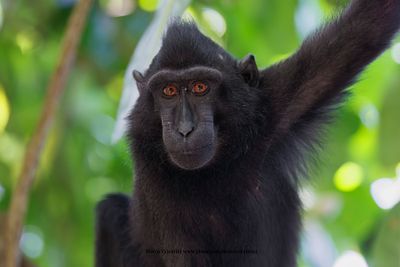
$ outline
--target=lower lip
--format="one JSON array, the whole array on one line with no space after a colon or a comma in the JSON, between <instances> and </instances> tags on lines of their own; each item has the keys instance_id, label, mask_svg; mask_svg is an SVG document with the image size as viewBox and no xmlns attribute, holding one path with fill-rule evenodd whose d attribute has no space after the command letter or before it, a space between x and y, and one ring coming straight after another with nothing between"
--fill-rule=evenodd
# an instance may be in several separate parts
<instances>
[{"instance_id":1,"label":"lower lip","mask_svg":"<svg viewBox=\"0 0 400 267\"><path fill-rule=\"evenodd\" d=\"M209 148L213 145L211 144L207 144L207 145L199 147L200 148L196 148L192 150L184 150L181 152L175 152L177 153L181 153L185 155L192 155L197 153L202 150Z\"/></svg>"}]
</instances>

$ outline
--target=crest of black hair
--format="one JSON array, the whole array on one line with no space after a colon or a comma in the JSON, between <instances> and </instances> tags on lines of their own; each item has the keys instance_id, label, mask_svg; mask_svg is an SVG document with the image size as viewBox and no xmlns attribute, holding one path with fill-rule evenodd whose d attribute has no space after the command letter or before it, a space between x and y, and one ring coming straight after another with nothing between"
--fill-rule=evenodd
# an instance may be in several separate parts
<instances>
[{"instance_id":1,"label":"crest of black hair","mask_svg":"<svg viewBox=\"0 0 400 267\"><path fill-rule=\"evenodd\" d=\"M208 37L201 33L196 24L193 21L176 18L171 20L163 37L162 46L159 52L153 60L146 74L150 75L162 68L171 69L183 69L192 66L200 65L213 67L218 69L230 64L234 64L235 62L234 58L221 47Z\"/></svg>"}]
</instances>

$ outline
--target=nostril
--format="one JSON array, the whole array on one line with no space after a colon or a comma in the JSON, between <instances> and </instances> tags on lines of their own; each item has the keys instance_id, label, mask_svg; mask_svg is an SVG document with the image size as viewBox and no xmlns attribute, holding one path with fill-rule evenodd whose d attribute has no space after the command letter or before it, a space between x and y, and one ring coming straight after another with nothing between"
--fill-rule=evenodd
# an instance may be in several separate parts
<instances>
[{"instance_id":1,"label":"nostril","mask_svg":"<svg viewBox=\"0 0 400 267\"><path fill-rule=\"evenodd\" d=\"M192 123L185 122L187 123L181 123L179 126L178 130L180 134L184 137L187 137L194 129L194 127Z\"/></svg>"}]
</instances>

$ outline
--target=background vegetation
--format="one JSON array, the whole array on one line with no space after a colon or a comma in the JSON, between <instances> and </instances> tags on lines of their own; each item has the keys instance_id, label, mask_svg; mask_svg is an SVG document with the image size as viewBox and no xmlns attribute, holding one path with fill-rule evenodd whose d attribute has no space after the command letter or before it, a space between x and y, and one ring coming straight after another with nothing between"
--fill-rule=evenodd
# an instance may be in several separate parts
<instances>
[{"instance_id":1,"label":"background vegetation","mask_svg":"<svg viewBox=\"0 0 400 267\"><path fill-rule=\"evenodd\" d=\"M137 42L150 22L157 4L157 0L99 0L94 6L80 47L79 54L42 159L31 197L21 247L25 255L39 266L61 267L66 266L93 266L94 205L105 193L118 191L130 193L132 189L132 164L125 140L113 145L110 140L120 97L124 72ZM400 267L400 207L395 205L400 199L400 38L393 47L368 68L357 85L353 87L353 95L337 114L338 119L327 131L326 144L318 157L320 163L318 169L312 172L311 183L305 183L302 195L305 205L305 217L303 247L299 261L305 266L365 267L369 266ZM0 212L7 211L12 190L19 173L26 144L34 129L41 111L46 86L55 66L66 23L75 0L44 0L33 3L20 0L0 0ZM223 0L194 0L187 12L196 18L202 29L237 57L242 57L250 52L254 53L260 67L264 67L294 52L303 38L321 22L330 17L348 1L326 0L249 0L245 1Z\"/></svg>"}]
</instances>

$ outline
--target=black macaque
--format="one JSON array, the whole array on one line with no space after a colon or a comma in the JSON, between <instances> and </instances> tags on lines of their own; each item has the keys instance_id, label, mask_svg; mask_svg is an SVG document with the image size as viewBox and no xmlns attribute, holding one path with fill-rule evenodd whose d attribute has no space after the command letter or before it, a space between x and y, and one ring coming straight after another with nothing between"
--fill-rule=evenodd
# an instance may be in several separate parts
<instances>
[{"instance_id":1,"label":"black macaque","mask_svg":"<svg viewBox=\"0 0 400 267\"><path fill-rule=\"evenodd\" d=\"M97 206L96 267L211 267L295 267L299 238L301 205L298 194L298 177L305 175L305 156L318 142L319 129L329 120L331 111L345 98L346 88L354 82L361 71L387 48L400 26L400 0L353 0L340 16L307 38L296 53L282 62L259 71L252 55L238 61L223 49L201 33L193 23L178 21L171 23L164 37L162 47L144 74L135 71L133 75L140 89L140 96L129 117L130 127L128 135L135 164L135 184L132 198L118 194L109 196Z\"/></svg>"}]
</instances>

